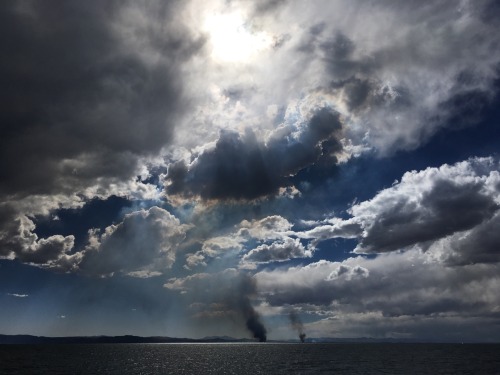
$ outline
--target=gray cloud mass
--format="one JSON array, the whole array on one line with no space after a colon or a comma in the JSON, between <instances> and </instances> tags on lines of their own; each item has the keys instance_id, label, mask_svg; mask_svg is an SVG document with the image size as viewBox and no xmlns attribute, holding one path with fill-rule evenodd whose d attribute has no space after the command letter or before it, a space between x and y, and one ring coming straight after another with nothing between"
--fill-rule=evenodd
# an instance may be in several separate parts
<instances>
[{"instance_id":1,"label":"gray cloud mass","mask_svg":"<svg viewBox=\"0 0 500 375\"><path fill-rule=\"evenodd\" d=\"M48 239L35 240L31 231L36 228L26 215L46 215L48 211L63 207L79 207L92 197L106 198L112 194L125 195L134 194L136 176L144 173L143 159L156 156L160 150L171 142L176 121L186 108L180 66L202 46L202 40L192 37L188 30L171 22L177 6L174 2L139 4L129 2L67 1L49 5L33 1L1 3L0 8L0 36L4 57L0 63L2 80L0 97L3 104L0 114L0 205L5 224L1 229L3 255L42 265L55 260L72 247L71 237L55 236ZM142 14L150 20L147 24L131 16Z\"/></svg>"},{"instance_id":2,"label":"gray cloud mass","mask_svg":"<svg viewBox=\"0 0 500 375\"><path fill-rule=\"evenodd\" d=\"M287 178L294 175L303 168L313 165L322 158L330 160L331 165L335 165L337 160L335 154L342 149L338 136L342 128L338 113L327 108L323 108L316 111L307 123L296 125L295 129L285 126L278 127L270 136L267 142L260 142L249 128L243 136L233 132L222 132L214 147L202 152L189 167L183 160L170 166L167 176L167 193L201 197L205 199L221 199L249 200L276 193L279 187L288 186Z\"/></svg>"},{"instance_id":3,"label":"gray cloud mass","mask_svg":"<svg viewBox=\"0 0 500 375\"><path fill-rule=\"evenodd\" d=\"M3 76L1 123L1 177L0 194L21 197L27 194L48 194L58 192L72 192L96 183L96 179L127 179L136 174L138 157L155 154L171 140L176 117L183 108L182 93L182 82L179 78L179 65L198 49L199 42L190 38L188 34L177 34L158 28L154 22L147 25L126 25L126 7L133 7L133 3L109 2L105 5L95 1L83 2L63 2L53 7L33 1L19 3L3 3L1 7L2 43L5 57L0 66ZM171 15L176 5L169 3L151 4L140 9L148 16L158 20ZM130 48L138 42L158 52L169 51L150 61L141 51ZM120 25L132 35L117 30Z\"/></svg>"}]
</instances>

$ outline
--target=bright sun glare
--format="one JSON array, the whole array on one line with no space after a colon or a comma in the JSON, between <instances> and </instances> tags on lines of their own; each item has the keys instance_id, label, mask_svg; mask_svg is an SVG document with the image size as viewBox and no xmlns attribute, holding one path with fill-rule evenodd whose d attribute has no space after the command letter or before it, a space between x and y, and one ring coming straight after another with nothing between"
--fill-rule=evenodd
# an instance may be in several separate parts
<instances>
[{"instance_id":1,"label":"bright sun glare","mask_svg":"<svg viewBox=\"0 0 500 375\"><path fill-rule=\"evenodd\" d=\"M245 62L254 57L257 53L270 47L272 42L270 35L264 32L252 32L241 13L236 13L212 15L206 18L204 26L209 35L212 48L212 58L218 61L225 62Z\"/></svg>"}]
</instances>

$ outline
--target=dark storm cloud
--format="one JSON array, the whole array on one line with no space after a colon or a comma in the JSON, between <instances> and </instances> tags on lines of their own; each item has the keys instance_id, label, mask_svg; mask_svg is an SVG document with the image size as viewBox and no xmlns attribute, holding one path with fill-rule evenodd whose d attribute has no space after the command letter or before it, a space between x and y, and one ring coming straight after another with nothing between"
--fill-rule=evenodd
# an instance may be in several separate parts
<instances>
[{"instance_id":1,"label":"dark storm cloud","mask_svg":"<svg viewBox=\"0 0 500 375\"><path fill-rule=\"evenodd\" d=\"M141 171L141 158L154 156L171 141L175 121L185 108L180 68L201 46L201 41L193 37L175 18L176 2L150 2L139 5L133 2L70 1L43 3L32 1L0 3L0 42L3 54L0 64L0 99L2 103L0 114L0 204L5 201L0 226L2 237L2 256L17 258L24 262L46 266L69 259L66 253L73 245L70 237L56 236L41 240L34 234L35 226L29 217L48 214L52 209L81 207L92 196L106 197L112 194L133 195L138 182L132 182Z\"/></svg>"},{"instance_id":2,"label":"dark storm cloud","mask_svg":"<svg viewBox=\"0 0 500 375\"><path fill-rule=\"evenodd\" d=\"M335 165L336 161L335 153L341 151L342 147L338 138L342 128L338 113L327 108L322 108L314 113L310 120L299 129L284 125L276 129L265 143L258 140L253 132L249 130L243 135L228 131L222 132L214 148L206 150L188 167L183 161L171 164L167 176L167 194L180 194L186 196L199 196L204 199L220 199L249 200L268 195L277 193L278 188L288 184L287 179L305 167L313 165L321 159L328 160L329 165Z\"/></svg>"},{"instance_id":3,"label":"dark storm cloud","mask_svg":"<svg viewBox=\"0 0 500 375\"><path fill-rule=\"evenodd\" d=\"M273 193L279 185L279 176L272 176L264 159L264 146L259 144L254 134L249 131L242 137L236 133L228 132L222 132L214 149L204 152L195 163L194 167L188 169L184 162L178 162L170 167L167 177L173 183L166 189L169 194L199 195L206 199L222 199L226 198L243 199L251 199L268 194Z\"/></svg>"},{"instance_id":4,"label":"dark storm cloud","mask_svg":"<svg viewBox=\"0 0 500 375\"><path fill-rule=\"evenodd\" d=\"M134 4L126 2L72 1L44 3L33 1L3 2L0 6L0 43L3 47L3 57L0 63L1 85L0 98L3 103L0 118L2 136L0 140L0 194L21 197L31 194L50 194L56 192L72 192L95 184L97 179L129 179L136 171L138 157L153 154L170 141L176 116L183 108L182 83L179 77L179 67L201 44L184 32L178 31L171 25L175 12L175 3L149 4L137 7L138 21L127 19L127 12ZM140 25L140 12L150 17L147 25ZM161 21L161 29L152 20Z\"/></svg>"}]
</instances>

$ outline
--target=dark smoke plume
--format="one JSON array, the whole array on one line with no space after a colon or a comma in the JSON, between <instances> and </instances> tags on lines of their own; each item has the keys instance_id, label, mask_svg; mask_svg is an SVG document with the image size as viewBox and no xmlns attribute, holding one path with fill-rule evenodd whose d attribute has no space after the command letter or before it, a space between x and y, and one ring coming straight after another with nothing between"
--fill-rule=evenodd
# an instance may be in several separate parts
<instances>
[{"instance_id":1,"label":"dark smoke plume","mask_svg":"<svg viewBox=\"0 0 500 375\"><path fill-rule=\"evenodd\" d=\"M252 333L253 337L259 340L259 342L266 342L267 338L267 331L260 319L259 314L254 309L249 298L256 294L256 285L255 280L248 275L244 275L241 279L239 292L238 307L242 313L246 321L246 328Z\"/></svg>"},{"instance_id":2,"label":"dark smoke plume","mask_svg":"<svg viewBox=\"0 0 500 375\"><path fill-rule=\"evenodd\" d=\"M305 342L306 335L304 332L304 327L302 322L299 316L295 311L291 311L289 315L290 322L294 330L298 331L300 341L303 343Z\"/></svg>"}]
</instances>

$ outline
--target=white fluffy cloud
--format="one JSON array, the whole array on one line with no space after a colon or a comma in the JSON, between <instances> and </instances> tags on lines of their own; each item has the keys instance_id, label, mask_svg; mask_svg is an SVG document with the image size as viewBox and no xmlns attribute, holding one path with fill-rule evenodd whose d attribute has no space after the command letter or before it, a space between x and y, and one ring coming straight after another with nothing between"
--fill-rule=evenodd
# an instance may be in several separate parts
<instances>
[{"instance_id":1,"label":"white fluffy cloud","mask_svg":"<svg viewBox=\"0 0 500 375\"><path fill-rule=\"evenodd\" d=\"M244 220L239 223L234 230L226 235L208 238L203 242L201 250L192 254L188 254L185 265L189 268L199 265L207 266L207 260L230 254L235 258L242 252L257 243L263 243L275 240L285 240L272 245L271 247L278 245L276 249L270 252L275 253L279 247L285 247L282 251L287 252L291 251L298 256L301 252L304 256L305 250L300 243L287 237L287 232L292 228L292 224L286 219L278 215L272 215L259 220ZM268 245L263 244L262 250ZM295 246L289 246L296 242Z\"/></svg>"},{"instance_id":2,"label":"white fluffy cloud","mask_svg":"<svg viewBox=\"0 0 500 375\"><path fill-rule=\"evenodd\" d=\"M34 232L35 228L35 224L29 217L17 214L9 207L5 205L0 206L1 225L0 226L0 258L17 259L28 264L46 268L59 269L65 271L70 271L78 260L78 256L69 254L73 247L75 238L73 235L64 236L60 235L54 235L47 238L40 238Z\"/></svg>"},{"instance_id":3,"label":"white fluffy cloud","mask_svg":"<svg viewBox=\"0 0 500 375\"><path fill-rule=\"evenodd\" d=\"M267 263L275 261L281 262L296 258L306 258L312 256L312 251L305 248L299 239L285 238L283 241L260 245L242 257L243 264L248 263Z\"/></svg>"},{"instance_id":4,"label":"white fluffy cloud","mask_svg":"<svg viewBox=\"0 0 500 375\"><path fill-rule=\"evenodd\" d=\"M354 205L350 211L362 228L361 241L355 251L359 253L366 252L381 252L395 250L416 244L431 241L474 228L493 216L500 206L500 178L498 161L491 158L465 160L452 166L444 165L439 168L431 168L418 172L406 172L399 183L380 192L371 200Z\"/></svg>"},{"instance_id":5,"label":"white fluffy cloud","mask_svg":"<svg viewBox=\"0 0 500 375\"><path fill-rule=\"evenodd\" d=\"M301 237L319 240L338 237L357 238L359 242L354 253L380 253L405 249L414 246L435 253L453 263L482 262L499 262L500 254L496 248L498 238L492 229L498 221L498 210L500 206L500 178L498 161L494 158L474 158L456 164L405 173L401 179L392 186L377 193L372 199L353 205L349 211L353 218L342 220L337 218L331 219L329 225L322 225L297 235Z\"/></svg>"}]
</instances>

